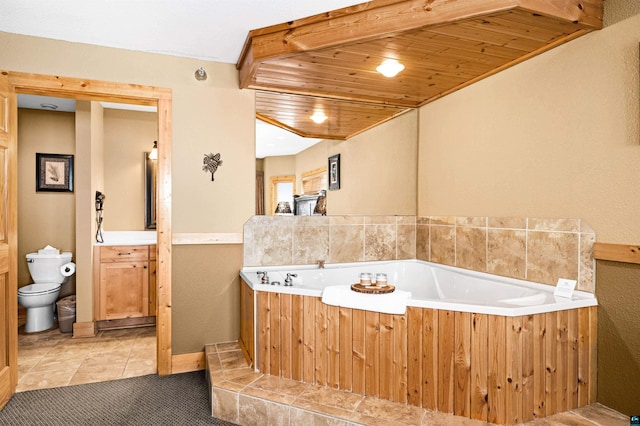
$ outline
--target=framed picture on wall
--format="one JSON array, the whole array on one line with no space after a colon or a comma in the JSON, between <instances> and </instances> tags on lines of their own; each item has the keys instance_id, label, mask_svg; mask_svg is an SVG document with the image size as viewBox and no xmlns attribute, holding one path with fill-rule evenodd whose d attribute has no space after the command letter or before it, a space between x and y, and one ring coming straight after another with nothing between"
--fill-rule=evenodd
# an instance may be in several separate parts
<instances>
[{"instance_id":1,"label":"framed picture on wall","mask_svg":"<svg viewBox=\"0 0 640 426\"><path fill-rule=\"evenodd\" d=\"M36 153L36 192L73 192L73 155L59 154L50 154Z\"/></svg>"},{"instance_id":2,"label":"framed picture on wall","mask_svg":"<svg viewBox=\"0 0 640 426\"><path fill-rule=\"evenodd\" d=\"M336 155L329 157L328 162L329 183L328 190L335 190L340 189L340 154L336 154Z\"/></svg>"}]
</instances>

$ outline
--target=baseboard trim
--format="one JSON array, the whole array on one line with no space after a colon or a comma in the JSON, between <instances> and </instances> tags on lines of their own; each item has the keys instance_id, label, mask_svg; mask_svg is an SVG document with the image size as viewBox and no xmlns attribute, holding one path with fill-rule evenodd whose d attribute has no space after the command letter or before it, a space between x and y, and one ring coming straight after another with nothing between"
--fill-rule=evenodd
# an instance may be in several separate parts
<instances>
[{"instance_id":1,"label":"baseboard trim","mask_svg":"<svg viewBox=\"0 0 640 426\"><path fill-rule=\"evenodd\" d=\"M172 356L171 374L183 373L187 372L203 370L205 369L205 355L204 351L200 352L175 355Z\"/></svg>"},{"instance_id":2,"label":"baseboard trim","mask_svg":"<svg viewBox=\"0 0 640 426\"><path fill-rule=\"evenodd\" d=\"M74 322L73 325L73 338L83 338L94 337L96 334L96 329L95 322Z\"/></svg>"},{"instance_id":3,"label":"baseboard trim","mask_svg":"<svg viewBox=\"0 0 640 426\"><path fill-rule=\"evenodd\" d=\"M146 317L141 317L129 318L110 320L102 320L96 321L96 327L98 331L105 330L110 330L128 328L132 328L150 326L156 326L156 316L148 316Z\"/></svg>"}]
</instances>

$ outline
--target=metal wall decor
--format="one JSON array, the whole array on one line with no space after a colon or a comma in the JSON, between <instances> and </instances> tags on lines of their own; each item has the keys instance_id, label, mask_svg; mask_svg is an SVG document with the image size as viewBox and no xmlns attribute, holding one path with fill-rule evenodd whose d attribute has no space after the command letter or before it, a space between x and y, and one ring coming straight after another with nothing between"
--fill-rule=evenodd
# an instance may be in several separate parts
<instances>
[{"instance_id":1,"label":"metal wall decor","mask_svg":"<svg viewBox=\"0 0 640 426\"><path fill-rule=\"evenodd\" d=\"M217 170L220 165L222 165L221 154L219 153L215 154L211 153L204 155L203 164L203 171L211 173L211 181L214 181L214 174Z\"/></svg>"}]
</instances>

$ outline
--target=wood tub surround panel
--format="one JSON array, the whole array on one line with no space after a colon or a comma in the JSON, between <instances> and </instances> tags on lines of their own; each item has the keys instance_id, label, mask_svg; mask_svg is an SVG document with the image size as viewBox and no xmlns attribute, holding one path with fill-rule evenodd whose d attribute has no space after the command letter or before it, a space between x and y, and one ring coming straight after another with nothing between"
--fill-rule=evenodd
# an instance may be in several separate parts
<instances>
[{"instance_id":1,"label":"wood tub surround panel","mask_svg":"<svg viewBox=\"0 0 640 426\"><path fill-rule=\"evenodd\" d=\"M257 366L261 372L383 399L499 424L515 424L595 403L596 306L549 313L510 317L410 307L404 315L394 315L323 305L319 297L286 295L257 291Z\"/></svg>"},{"instance_id":2,"label":"wood tub surround panel","mask_svg":"<svg viewBox=\"0 0 640 426\"><path fill-rule=\"evenodd\" d=\"M249 365L254 367L255 357L254 343L255 317L254 290L241 279L240 294L240 301L241 323L240 336L238 340L239 345Z\"/></svg>"}]
</instances>

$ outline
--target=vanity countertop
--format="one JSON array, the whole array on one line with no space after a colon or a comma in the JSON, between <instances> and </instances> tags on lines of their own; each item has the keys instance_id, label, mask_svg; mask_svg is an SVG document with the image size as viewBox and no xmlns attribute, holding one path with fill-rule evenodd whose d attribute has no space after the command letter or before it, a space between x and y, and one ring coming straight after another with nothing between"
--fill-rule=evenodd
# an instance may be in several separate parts
<instances>
[{"instance_id":1,"label":"vanity countertop","mask_svg":"<svg viewBox=\"0 0 640 426\"><path fill-rule=\"evenodd\" d=\"M94 242L94 245L99 246L133 245L152 245L157 243L157 235L156 231L103 231L104 243Z\"/></svg>"}]
</instances>

